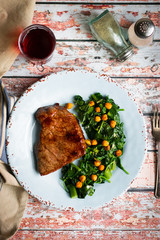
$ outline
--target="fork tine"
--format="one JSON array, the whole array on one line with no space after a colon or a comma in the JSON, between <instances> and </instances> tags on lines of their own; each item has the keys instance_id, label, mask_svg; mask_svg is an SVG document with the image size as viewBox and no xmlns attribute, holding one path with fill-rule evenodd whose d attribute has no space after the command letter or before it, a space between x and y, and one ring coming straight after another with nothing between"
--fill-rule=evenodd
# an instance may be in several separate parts
<instances>
[{"instance_id":1,"label":"fork tine","mask_svg":"<svg viewBox=\"0 0 160 240\"><path fill-rule=\"evenodd\" d=\"M157 111L156 124L157 126L155 127L159 128L160 125L159 122L160 124L159 119L159 115L158 108L157 106Z\"/></svg>"},{"instance_id":2,"label":"fork tine","mask_svg":"<svg viewBox=\"0 0 160 240\"><path fill-rule=\"evenodd\" d=\"M154 110L154 114L152 120L153 128L155 128L155 108Z\"/></svg>"},{"instance_id":3,"label":"fork tine","mask_svg":"<svg viewBox=\"0 0 160 240\"><path fill-rule=\"evenodd\" d=\"M159 125L159 121L158 110L158 106L157 108L156 121L156 126L158 129Z\"/></svg>"}]
</instances>

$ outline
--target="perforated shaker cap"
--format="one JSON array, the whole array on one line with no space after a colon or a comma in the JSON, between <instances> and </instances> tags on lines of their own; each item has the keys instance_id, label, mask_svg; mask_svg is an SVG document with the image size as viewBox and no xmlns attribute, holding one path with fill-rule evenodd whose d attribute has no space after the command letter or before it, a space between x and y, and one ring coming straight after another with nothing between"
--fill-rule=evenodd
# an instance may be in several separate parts
<instances>
[{"instance_id":1,"label":"perforated shaker cap","mask_svg":"<svg viewBox=\"0 0 160 240\"><path fill-rule=\"evenodd\" d=\"M142 18L140 19L135 23L134 30L137 36L141 38L146 38L152 35L154 31L155 27L153 23L150 19L146 18Z\"/></svg>"}]
</instances>

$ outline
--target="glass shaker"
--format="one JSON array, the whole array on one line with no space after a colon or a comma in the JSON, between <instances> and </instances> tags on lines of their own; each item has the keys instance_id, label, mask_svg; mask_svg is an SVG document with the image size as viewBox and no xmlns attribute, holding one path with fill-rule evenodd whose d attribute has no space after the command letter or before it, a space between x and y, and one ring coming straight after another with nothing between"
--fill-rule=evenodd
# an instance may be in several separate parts
<instances>
[{"instance_id":1,"label":"glass shaker","mask_svg":"<svg viewBox=\"0 0 160 240\"><path fill-rule=\"evenodd\" d=\"M89 25L91 30L94 37L107 48L111 50L114 53L116 60L122 62L126 60L134 54L131 44L128 44L126 40L125 39L120 26L117 21L111 13L107 10L104 11L104 12L94 19L89 22Z\"/></svg>"},{"instance_id":2,"label":"glass shaker","mask_svg":"<svg viewBox=\"0 0 160 240\"><path fill-rule=\"evenodd\" d=\"M140 48L145 47L149 45L153 42L153 38L155 30L155 27L153 23L150 19L146 18L141 18L130 26L128 30L128 34L129 40L135 47Z\"/></svg>"}]
</instances>

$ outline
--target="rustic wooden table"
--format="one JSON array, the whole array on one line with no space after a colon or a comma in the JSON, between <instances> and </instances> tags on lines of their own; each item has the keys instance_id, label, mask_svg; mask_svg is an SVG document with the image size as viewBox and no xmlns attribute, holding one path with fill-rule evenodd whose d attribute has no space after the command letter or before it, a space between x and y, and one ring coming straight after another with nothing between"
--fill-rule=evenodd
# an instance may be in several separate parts
<instances>
[{"instance_id":1,"label":"rustic wooden table","mask_svg":"<svg viewBox=\"0 0 160 240\"><path fill-rule=\"evenodd\" d=\"M147 129L148 142L146 159L138 175L125 193L108 204L95 210L78 212L70 211L58 210L54 208L45 206L36 199L30 196L25 213L20 226L20 229L12 239L74 239L134 239L160 239L160 201L154 197L155 167L157 155L157 149L151 134L151 117L153 113L153 105L158 105L160 108L160 0L154 0L150 1L144 0L133 1L127 0L112 0L108 3L104 0L70 0L66 1L58 0L53 1L49 0L42 0L36 3L33 22L47 25L53 30L57 39L57 44L53 59L46 65L43 72L38 71L36 67L32 64L27 62L23 57L18 56L10 70L3 78L3 81L10 93L20 96L26 88L46 74L71 69L84 69L88 71L101 72L110 76L134 96L135 101L138 103L142 110ZM118 15L120 20L121 25L127 28L136 20L142 17L149 17L154 23L156 27L156 31L153 44L149 47L138 50L135 49L135 55L129 60L124 63L114 63L110 58L110 53L92 38L87 22L96 15L101 13L107 8Z\"/></svg>"}]
</instances>

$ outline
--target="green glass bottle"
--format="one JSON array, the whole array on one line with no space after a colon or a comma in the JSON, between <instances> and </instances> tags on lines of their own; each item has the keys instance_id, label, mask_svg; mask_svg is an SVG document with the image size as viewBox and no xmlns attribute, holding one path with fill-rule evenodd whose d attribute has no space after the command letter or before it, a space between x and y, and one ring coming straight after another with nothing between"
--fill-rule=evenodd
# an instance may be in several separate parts
<instances>
[{"instance_id":1,"label":"green glass bottle","mask_svg":"<svg viewBox=\"0 0 160 240\"><path fill-rule=\"evenodd\" d=\"M132 46L126 41L123 34L120 26L117 21L111 13L107 10L104 11L104 12L94 19L89 22L89 25L91 29L93 36L102 44L107 48L111 50L114 54L116 59L117 60L122 62L126 60L134 54Z\"/></svg>"}]
</instances>

